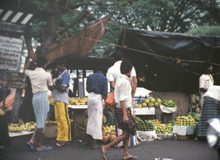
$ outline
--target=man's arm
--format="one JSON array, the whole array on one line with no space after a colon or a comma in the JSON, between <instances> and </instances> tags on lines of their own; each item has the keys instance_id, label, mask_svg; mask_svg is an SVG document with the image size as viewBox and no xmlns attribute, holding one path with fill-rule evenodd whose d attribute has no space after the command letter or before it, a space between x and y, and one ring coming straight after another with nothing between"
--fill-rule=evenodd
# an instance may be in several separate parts
<instances>
[{"instance_id":1,"label":"man's arm","mask_svg":"<svg viewBox=\"0 0 220 160\"><path fill-rule=\"evenodd\" d=\"M105 102L107 98L107 95L102 95L102 100L103 98Z\"/></svg>"},{"instance_id":2,"label":"man's arm","mask_svg":"<svg viewBox=\"0 0 220 160\"><path fill-rule=\"evenodd\" d=\"M134 76L132 78L132 95L133 99L136 91L137 85L137 78L138 77Z\"/></svg>"},{"instance_id":3,"label":"man's arm","mask_svg":"<svg viewBox=\"0 0 220 160\"><path fill-rule=\"evenodd\" d=\"M203 87L205 87L205 83L206 79L205 80L204 76L201 76L199 80L199 88L200 94L203 93L204 93L208 90Z\"/></svg>"},{"instance_id":4,"label":"man's arm","mask_svg":"<svg viewBox=\"0 0 220 160\"><path fill-rule=\"evenodd\" d=\"M62 76L62 84L60 86L56 86L55 84L54 88L61 92L66 92L66 88L67 90L69 85L70 79L70 77L69 72L65 72Z\"/></svg>"},{"instance_id":5,"label":"man's arm","mask_svg":"<svg viewBox=\"0 0 220 160\"><path fill-rule=\"evenodd\" d=\"M56 86L55 84L54 89L56 89L61 92L65 92L66 90L66 86L62 85L60 86Z\"/></svg>"},{"instance_id":6,"label":"man's arm","mask_svg":"<svg viewBox=\"0 0 220 160\"><path fill-rule=\"evenodd\" d=\"M114 81L110 81L110 84L113 89L115 89L115 82Z\"/></svg>"},{"instance_id":7,"label":"man's arm","mask_svg":"<svg viewBox=\"0 0 220 160\"><path fill-rule=\"evenodd\" d=\"M28 69L30 65L30 64L33 62L29 60L32 59L33 61L36 57L34 53L30 52L29 54L29 58L27 63L26 64L24 68L24 70Z\"/></svg>"},{"instance_id":8,"label":"man's arm","mask_svg":"<svg viewBox=\"0 0 220 160\"><path fill-rule=\"evenodd\" d=\"M120 101L121 106L123 114L123 121L124 123L128 123L129 119L128 121L128 118L125 105L125 101Z\"/></svg>"}]
</instances>

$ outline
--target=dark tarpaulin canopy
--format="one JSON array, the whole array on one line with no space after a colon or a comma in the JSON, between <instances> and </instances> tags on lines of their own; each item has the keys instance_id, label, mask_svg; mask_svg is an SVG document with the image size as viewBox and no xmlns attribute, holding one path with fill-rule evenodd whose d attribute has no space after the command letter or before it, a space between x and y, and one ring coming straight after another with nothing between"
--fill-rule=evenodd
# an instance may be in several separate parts
<instances>
[{"instance_id":1,"label":"dark tarpaulin canopy","mask_svg":"<svg viewBox=\"0 0 220 160\"><path fill-rule=\"evenodd\" d=\"M199 76L203 73L204 69L204 63L198 63L194 62L182 61L180 60L207 61L211 60L211 62L219 64L220 56L219 58L220 48L220 37L206 37L194 36L176 33L162 32L155 32L143 30L126 29L126 32L121 34L118 45L125 47L117 47L117 49L122 51L125 59L129 59L132 63L136 69L138 79L139 77L145 77L145 82L139 82L138 86L142 86L148 89L161 92L175 92L177 91L191 93L198 91L199 85ZM220 84L220 78L217 74L215 77L214 75L215 84ZM220 72L219 66L214 66L214 73ZM142 53L145 52L153 53L155 55L150 55L146 53ZM158 56L163 56L173 58L169 59L162 57ZM180 61L176 60L179 59Z\"/></svg>"}]
</instances>

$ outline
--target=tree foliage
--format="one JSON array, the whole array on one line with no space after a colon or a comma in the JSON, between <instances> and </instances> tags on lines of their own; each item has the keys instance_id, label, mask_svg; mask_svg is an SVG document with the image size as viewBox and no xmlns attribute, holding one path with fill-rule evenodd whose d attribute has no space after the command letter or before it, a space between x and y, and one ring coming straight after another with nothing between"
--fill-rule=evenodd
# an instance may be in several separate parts
<instances>
[{"instance_id":1,"label":"tree foliage","mask_svg":"<svg viewBox=\"0 0 220 160\"><path fill-rule=\"evenodd\" d=\"M207 36L220 37L220 26L198 26L200 27L191 30L187 32L184 33L187 34L188 34L200 36Z\"/></svg>"},{"instance_id":2,"label":"tree foliage","mask_svg":"<svg viewBox=\"0 0 220 160\"><path fill-rule=\"evenodd\" d=\"M183 33L198 25L200 26L205 25L215 25L219 24L219 7L215 0L30 0L37 6L35 8L37 15L32 25L31 33L34 38L35 39L42 44L42 49L46 53L46 49L50 44L60 40L57 36L56 31L59 31L61 37L72 36L80 32L87 25L89 25L106 16L114 12L110 25L106 28L104 37L101 41L117 44L119 36L122 32L122 29L118 25L128 28L136 28L157 31L179 32ZM97 55L106 56L116 48L113 45L100 42L94 48L90 55ZM65 28L77 21L78 19L79 21L67 29ZM90 15L85 16L80 19L80 16L85 15L89 13ZM100 54L101 52L105 54Z\"/></svg>"}]
</instances>

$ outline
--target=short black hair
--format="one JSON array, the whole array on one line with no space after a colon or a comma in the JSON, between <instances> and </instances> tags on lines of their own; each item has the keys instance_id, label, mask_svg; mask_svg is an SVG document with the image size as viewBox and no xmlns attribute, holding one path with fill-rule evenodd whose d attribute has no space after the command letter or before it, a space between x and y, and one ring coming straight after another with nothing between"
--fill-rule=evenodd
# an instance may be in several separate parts
<instances>
[{"instance_id":1,"label":"short black hair","mask_svg":"<svg viewBox=\"0 0 220 160\"><path fill-rule=\"evenodd\" d=\"M133 66L132 65L128 60L123 60L120 67L121 74L125 74L129 73L132 69Z\"/></svg>"},{"instance_id":2,"label":"short black hair","mask_svg":"<svg viewBox=\"0 0 220 160\"><path fill-rule=\"evenodd\" d=\"M107 67L105 66L98 66L95 71L96 72L100 71L104 74L108 73L107 72Z\"/></svg>"},{"instance_id":3,"label":"short black hair","mask_svg":"<svg viewBox=\"0 0 220 160\"><path fill-rule=\"evenodd\" d=\"M60 57L61 58L57 58L55 62L56 67L58 65L64 65L66 68L66 60L64 58Z\"/></svg>"},{"instance_id":4,"label":"short black hair","mask_svg":"<svg viewBox=\"0 0 220 160\"><path fill-rule=\"evenodd\" d=\"M42 56L40 58L39 56L36 60L36 66L38 67L42 67L48 62L46 58Z\"/></svg>"},{"instance_id":5,"label":"short black hair","mask_svg":"<svg viewBox=\"0 0 220 160\"><path fill-rule=\"evenodd\" d=\"M113 58L118 61L121 60L122 60L123 56L123 54L120 50L116 50L113 54Z\"/></svg>"}]
</instances>

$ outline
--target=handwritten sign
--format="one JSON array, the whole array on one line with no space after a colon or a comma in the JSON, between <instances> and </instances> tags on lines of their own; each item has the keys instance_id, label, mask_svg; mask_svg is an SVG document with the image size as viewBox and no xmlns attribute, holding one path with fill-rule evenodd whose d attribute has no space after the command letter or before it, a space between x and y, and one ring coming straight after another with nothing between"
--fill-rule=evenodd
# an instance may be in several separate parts
<instances>
[{"instance_id":1,"label":"handwritten sign","mask_svg":"<svg viewBox=\"0 0 220 160\"><path fill-rule=\"evenodd\" d=\"M3 71L0 71L0 86L6 86L12 88L23 88L23 90L26 86L26 78L24 73L15 73Z\"/></svg>"},{"instance_id":2,"label":"handwritten sign","mask_svg":"<svg viewBox=\"0 0 220 160\"><path fill-rule=\"evenodd\" d=\"M0 70L3 69L8 69L9 71L18 72L20 68L21 53L22 53L23 40L22 39L6 37L2 36L0 36Z\"/></svg>"}]
</instances>

